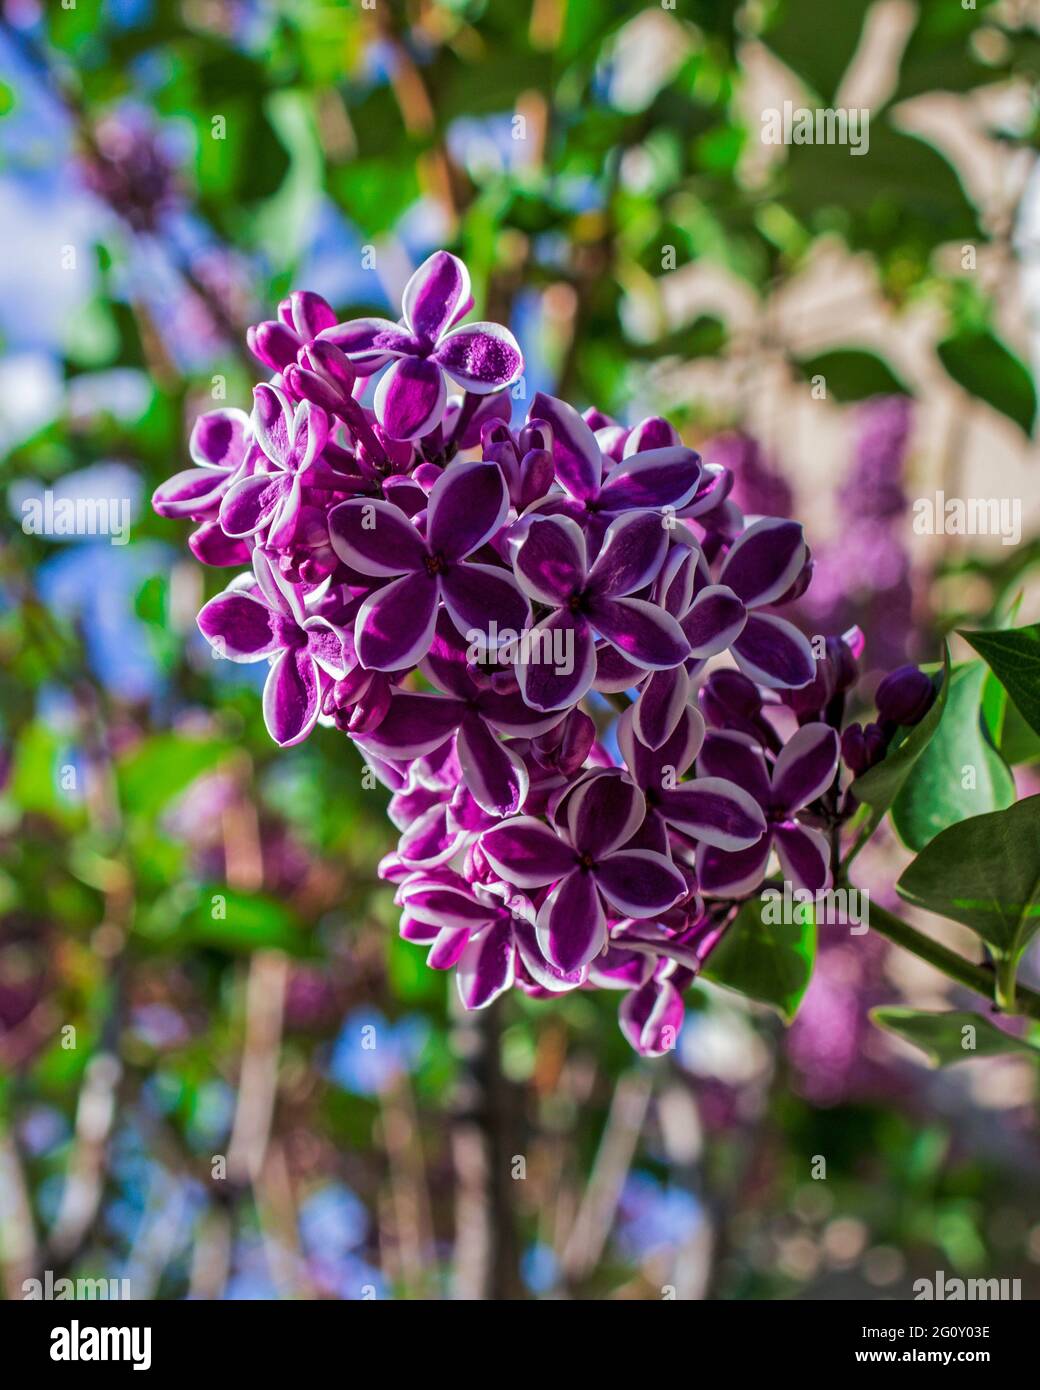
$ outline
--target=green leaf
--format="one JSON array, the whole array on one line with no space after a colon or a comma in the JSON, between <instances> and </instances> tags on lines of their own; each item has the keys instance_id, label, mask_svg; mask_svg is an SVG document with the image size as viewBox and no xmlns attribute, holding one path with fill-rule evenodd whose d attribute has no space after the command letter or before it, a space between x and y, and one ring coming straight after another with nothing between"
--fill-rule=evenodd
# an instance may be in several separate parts
<instances>
[{"instance_id":1,"label":"green leaf","mask_svg":"<svg viewBox=\"0 0 1040 1390\"><path fill-rule=\"evenodd\" d=\"M1015 789L1012 774L987 736L982 719L982 695L988 673L984 663L976 661L957 668L951 675L947 700L936 731L904 783L891 808L892 820L899 834L910 849L920 850L941 831L956 823L984 813L1006 808L1014 801ZM964 786L970 768L973 785Z\"/></svg>"},{"instance_id":2,"label":"green leaf","mask_svg":"<svg viewBox=\"0 0 1040 1390\"><path fill-rule=\"evenodd\" d=\"M811 977L816 951L816 926L811 907L807 905L793 912L796 921L775 923L763 921L763 913L770 901L764 898L755 898L745 903L719 945L712 953L703 972L705 977L773 1007L788 1024L794 1019Z\"/></svg>"},{"instance_id":3,"label":"green leaf","mask_svg":"<svg viewBox=\"0 0 1040 1390\"><path fill-rule=\"evenodd\" d=\"M794 364L806 381L820 375L824 377L828 395L842 402L857 402L879 394L910 394L907 388L884 360L872 352L860 349L842 348L825 352L812 358L799 360Z\"/></svg>"},{"instance_id":4,"label":"green leaf","mask_svg":"<svg viewBox=\"0 0 1040 1390\"><path fill-rule=\"evenodd\" d=\"M944 650L944 661L942 679L935 701L921 722L912 728L901 743L891 748L883 761L854 780L851 789L859 801L869 805L877 813L882 813L893 803L912 769L927 747L940 723L948 696L950 681L949 649Z\"/></svg>"},{"instance_id":5,"label":"green leaf","mask_svg":"<svg viewBox=\"0 0 1040 1390\"><path fill-rule=\"evenodd\" d=\"M1021 628L995 632L960 630L960 634L979 652L1006 690L1020 713L1034 732L1040 735L1040 623Z\"/></svg>"},{"instance_id":6,"label":"green leaf","mask_svg":"<svg viewBox=\"0 0 1040 1390\"><path fill-rule=\"evenodd\" d=\"M308 940L297 917L286 904L262 894L238 893L220 884L201 888L197 905L185 917L182 926L191 941L233 951L264 949L280 949L293 954L300 954L307 948Z\"/></svg>"},{"instance_id":7,"label":"green leaf","mask_svg":"<svg viewBox=\"0 0 1040 1390\"><path fill-rule=\"evenodd\" d=\"M154 817L200 775L210 770L234 752L234 746L222 740L194 739L176 733L165 733L152 736L136 746L117 768L118 783L121 804L129 813Z\"/></svg>"},{"instance_id":8,"label":"green leaf","mask_svg":"<svg viewBox=\"0 0 1040 1390\"><path fill-rule=\"evenodd\" d=\"M866 14L873 0L847 0L829 10L826 24L821 24L820 8L815 0L786 0L775 12L776 16L763 35L764 42L791 70L804 79L817 95L828 100L833 96L859 44Z\"/></svg>"},{"instance_id":9,"label":"green leaf","mask_svg":"<svg viewBox=\"0 0 1040 1390\"><path fill-rule=\"evenodd\" d=\"M1037 398L1030 373L1019 358L990 333L985 331L961 330L937 344L937 352L944 367L952 379L973 396L985 402L1015 422L1027 435L1031 435L1036 418Z\"/></svg>"},{"instance_id":10,"label":"green leaf","mask_svg":"<svg viewBox=\"0 0 1040 1390\"><path fill-rule=\"evenodd\" d=\"M896 890L910 903L963 924L980 936L998 956L1015 961L1040 926L1040 796L1031 796L1004 810L963 820L943 831L922 850L899 879Z\"/></svg>"},{"instance_id":11,"label":"green leaf","mask_svg":"<svg viewBox=\"0 0 1040 1390\"><path fill-rule=\"evenodd\" d=\"M953 1065L978 1058L1014 1053L1025 1054L1040 1060L1040 1049L999 1029L986 1017L968 1012L925 1012L899 1007L878 1007L870 1011L871 1019L881 1027L896 1034L925 1052L934 1066Z\"/></svg>"}]
</instances>

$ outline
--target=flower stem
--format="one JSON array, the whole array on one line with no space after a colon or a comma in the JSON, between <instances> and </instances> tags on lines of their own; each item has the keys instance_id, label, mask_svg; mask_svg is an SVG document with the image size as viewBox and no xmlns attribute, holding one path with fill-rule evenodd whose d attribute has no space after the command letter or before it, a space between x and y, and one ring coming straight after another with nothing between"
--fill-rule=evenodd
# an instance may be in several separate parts
<instances>
[{"instance_id":1,"label":"flower stem","mask_svg":"<svg viewBox=\"0 0 1040 1390\"><path fill-rule=\"evenodd\" d=\"M871 901L870 908L870 927L889 940L929 963L956 982L980 994L1003 1013L1014 1013L1040 1020L1040 994L1024 986L1015 987L1005 979L1001 981L993 971L972 963Z\"/></svg>"}]
</instances>

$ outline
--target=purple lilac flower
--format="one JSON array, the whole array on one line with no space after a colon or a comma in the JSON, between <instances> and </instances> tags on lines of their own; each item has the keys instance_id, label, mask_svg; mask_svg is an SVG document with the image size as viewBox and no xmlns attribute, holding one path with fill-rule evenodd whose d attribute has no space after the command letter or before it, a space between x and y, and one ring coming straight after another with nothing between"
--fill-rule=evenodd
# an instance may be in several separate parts
<instances>
[{"instance_id":1,"label":"purple lilac flower","mask_svg":"<svg viewBox=\"0 0 1040 1390\"><path fill-rule=\"evenodd\" d=\"M797 813L812 803L831 785L838 767L839 745L835 731L824 723L804 724L785 746L770 768L763 749L742 733L715 730L706 737L698 761L698 772L713 776L724 776L733 780L757 801L767 820L767 832L750 848L734 851L706 845L698 857L698 878L705 894L738 897L755 890L763 880L770 853L775 847L787 881L814 892L830 886L829 846L823 833L798 821Z\"/></svg>"},{"instance_id":2,"label":"purple lilac flower","mask_svg":"<svg viewBox=\"0 0 1040 1390\"><path fill-rule=\"evenodd\" d=\"M263 549L253 551L253 574L235 582L204 606L197 619L201 632L219 654L239 663L270 659L272 664L263 692L263 710L266 725L273 739L283 747L305 739L317 720L323 679L344 676L343 637L325 618L308 614L295 587L281 576Z\"/></svg>"},{"instance_id":3,"label":"purple lilac flower","mask_svg":"<svg viewBox=\"0 0 1040 1390\"><path fill-rule=\"evenodd\" d=\"M771 516L748 521L730 497L732 471L702 462L667 421L652 416L631 428L542 394L514 428L507 385L523 368L518 349L504 329L458 323L471 307L466 271L454 257L438 252L408 284L402 324L369 320L341 324L321 297L297 291L248 340L274 378L255 387L252 416L228 409L201 417L189 445L193 465L156 491L157 511L196 522L191 548L209 563L249 566L200 612L198 625L219 656L271 665L262 699L267 727L279 745L298 743L318 724L351 737L391 794L388 814L399 838L379 873L395 885L404 939L426 946L431 968L453 971L465 1007L481 1008L512 987L539 999L581 988L620 990L619 1026L637 1051L656 1057L672 1048L683 1017L683 994L726 928L728 901L756 891L776 850L785 876L810 889L830 881L818 802L836 778L842 692L854 678L861 642L835 638L819 663L798 627L775 612L804 593L813 568L800 524ZM767 715L785 701L803 725L786 744ZM612 739L601 733L604 693L628 704ZM360 401L357 382L388 365L372 411ZM465 388L447 407L445 374Z\"/></svg>"},{"instance_id":4,"label":"purple lilac flower","mask_svg":"<svg viewBox=\"0 0 1040 1390\"><path fill-rule=\"evenodd\" d=\"M447 400L447 377L472 394L482 395L505 388L518 379L524 365L518 344L506 327L486 322L458 325L472 307L468 270L457 258L444 251L434 253L411 277L403 293L403 319L398 323L378 318L357 319L325 330L323 337L341 349L364 377L390 364L376 390L374 414L393 439L417 439L431 432L442 420Z\"/></svg>"}]
</instances>

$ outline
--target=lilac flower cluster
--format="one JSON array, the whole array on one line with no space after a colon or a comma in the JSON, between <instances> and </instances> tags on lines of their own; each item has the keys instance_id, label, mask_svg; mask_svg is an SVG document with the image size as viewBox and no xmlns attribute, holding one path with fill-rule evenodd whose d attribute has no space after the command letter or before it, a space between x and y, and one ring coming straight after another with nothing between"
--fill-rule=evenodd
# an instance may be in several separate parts
<instances>
[{"instance_id":1,"label":"lilac flower cluster","mask_svg":"<svg viewBox=\"0 0 1040 1390\"><path fill-rule=\"evenodd\" d=\"M511 426L512 391L524 365L514 337L499 325L461 322L472 305L465 267L439 251L408 282L400 324L372 318L341 323L318 295L295 292L249 334L249 346L273 377L255 387L253 411L215 410L194 426L189 467L156 491L156 510L195 522L190 548L205 564L248 567L199 613L199 629L218 653L237 662L270 662L262 701L267 728L280 745L298 744L318 723L345 731L392 793L389 814L401 837L380 871L396 888L403 937L426 946L432 968L454 968L464 1005L479 1009L513 986L538 997L588 986L624 990L620 1024L634 1048L655 1056L672 1046L683 1016L682 994L732 918L732 903L760 887L775 852L785 878L814 891L828 885L842 706L856 669L857 637L830 640L824 656L777 610L803 595L813 564L799 523L744 515L731 499L732 471L704 461L660 418L630 428L538 393L520 427ZM776 713L797 729L785 743L777 730ZM374 374L381 373L370 408L361 399Z\"/></svg>"}]
</instances>

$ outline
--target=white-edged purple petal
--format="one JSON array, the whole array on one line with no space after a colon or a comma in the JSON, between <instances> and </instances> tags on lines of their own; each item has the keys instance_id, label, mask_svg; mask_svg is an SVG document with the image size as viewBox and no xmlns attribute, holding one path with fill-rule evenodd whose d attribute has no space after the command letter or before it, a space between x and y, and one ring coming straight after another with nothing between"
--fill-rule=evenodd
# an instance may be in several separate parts
<instances>
[{"instance_id":1,"label":"white-edged purple petal","mask_svg":"<svg viewBox=\"0 0 1040 1390\"><path fill-rule=\"evenodd\" d=\"M730 549L720 575L719 582L729 587L748 607L756 607L771 603L782 596L792 585L804 566L806 553L803 530L799 523L777 518L761 518L746 529Z\"/></svg>"},{"instance_id":2,"label":"white-edged purple petal","mask_svg":"<svg viewBox=\"0 0 1040 1390\"><path fill-rule=\"evenodd\" d=\"M189 454L193 462L199 467L229 471L237 468L244 459L251 432L249 415L237 408L225 408L203 413L195 422L189 440Z\"/></svg>"},{"instance_id":3,"label":"white-edged purple petal","mask_svg":"<svg viewBox=\"0 0 1040 1390\"><path fill-rule=\"evenodd\" d=\"M580 527L574 520L564 516L532 517L515 551L513 563L517 580L526 593L538 601L554 607L564 602L584 588L587 568L586 539Z\"/></svg>"},{"instance_id":4,"label":"white-edged purple petal","mask_svg":"<svg viewBox=\"0 0 1040 1390\"><path fill-rule=\"evenodd\" d=\"M513 816L520 810L526 798L529 786L529 776L523 761L500 740L476 713L469 713L462 721L456 743L456 751L466 784L476 801L484 810L501 817Z\"/></svg>"},{"instance_id":5,"label":"white-edged purple petal","mask_svg":"<svg viewBox=\"0 0 1040 1390\"><path fill-rule=\"evenodd\" d=\"M539 392L532 402L528 418L546 421L551 428L553 437L552 450L557 479L570 496L582 501L595 497L599 490L602 477L602 456L594 434L576 410L565 402Z\"/></svg>"},{"instance_id":6,"label":"white-edged purple petal","mask_svg":"<svg viewBox=\"0 0 1040 1390\"><path fill-rule=\"evenodd\" d=\"M520 634L528 628L531 615L530 604L510 572L494 566L463 562L450 564L440 577L441 596L452 622L469 643L481 639L490 653L508 640L508 634Z\"/></svg>"},{"instance_id":7,"label":"white-edged purple petal","mask_svg":"<svg viewBox=\"0 0 1040 1390\"><path fill-rule=\"evenodd\" d=\"M596 673L596 646L591 629L583 617L559 608L532 629L527 638L527 650L516 663L516 676L522 698L530 708L544 712L562 710L575 704L588 692Z\"/></svg>"},{"instance_id":8,"label":"white-edged purple petal","mask_svg":"<svg viewBox=\"0 0 1040 1390\"><path fill-rule=\"evenodd\" d=\"M721 731L712 729L706 735L697 760L698 775L723 778L736 783L752 796L761 806L768 806L771 798L770 775L761 747L747 735L734 731Z\"/></svg>"},{"instance_id":9,"label":"white-edged purple petal","mask_svg":"<svg viewBox=\"0 0 1040 1390\"><path fill-rule=\"evenodd\" d=\"M406 323L413 333L430 343L435 343L471 304L469 271L460 259L445 251L440 250L430 255L411 275L402 293L402 312Z\"/></svg>"},{"instance_id":10,"label":"white-edged purple petal","mask_svg":"<svg viewBox=\"0 0 1040 1390\"><path fill-rule=\"evenodd\" d=\"M447 398L447 389L443 373L432 361L406 356L395 360L380 379L374 396L374 408L377 419L390 438L396 440L415 440L432 431L442 418Z\"/></svg>"},{"instance_id":11,"label":"white-edged purple petal","mask_svg":"<svg viewBox=\"0 0 1040 1390\"><path fill-rule=\"evenodd\" d=\"M731 645L730 650L739 669L752 680L769 688L795 689L811 683L816 673L816 664L811 645L803 634L791 623L772 614L750 612L741 633Z\"/></svg>"},{"instance_id":12,"label":"white-edged purple petal","mask_svg":"<svg viewBox=\"0 0 1040 1390\"><path fill-rule=\"evenodd\" d=\"M680 993L667 979L659 980L655 978L628 992L619 1007L619 1025L627 1041L641 1056L660 1057L674 1050L684 1018L684 1006Z\"/></svg>"},{"instance_id":13,"label":"white-edged purple petal","mask_svg":"<svg viewBox=\"0 0 1040 1390\"><path fill-rule=\"evenodd\" d=\"M424 571L399 577L368 596L358 610L354 632L355 648L362 665L368 670L395 671L417 664L426 654L433 640L439 599L438 581Z\"/></svg>"},{"instance_id":14,"label":"white-edged purple petal","mask_svg":"<svg viewBox=\"0 0 1040 1390\"><path fill-rule=\"evenodd\" d=\"M563 878L576 866L576 854L552 829L531 816L519 816L503 822L482 834L480 843L482 851L495 871L508 883L520 888L542 887Z\"/></svg>"},{"instance_id":15,"label":"white-edged purple petal","mask_svg":"<svg viewBox=\"0 0 1040 1390\"><path fill-rule=\"evenodd\" d=\"M618 850L596 864L594 874L597 885L610 904L623 916L640 919L650 917L666 910L689 892L685 878L666 855L649 850Z\"/></svg>"},{"instance_id":16,"label":"white-edged purple petal","mask_svg":"<svg viewBox=\"0 0 1040 1390\"><path fill-rule=\"evenodd\" d=\"M758 842L766 830L766 819L758 802L746 791L733 782L722 778L704 777L681 783L672 789L661 792L656 799L656 808L669 824L702 842L727 851L746 849Z\"/></svg>"},{"instance_id":17,"label":"white-edged purple petal","mask_svg":"<svg viewBox=\"0 0 1040 1390\"><path fill-rule=\"evenodd\" d=\"M380 758L391 762L425 756L441 746L452 735L462 719L465 707L461 702L442 696L424 693L396 692L391 698L388 712L376 728L357 738L358 744Z\"/></svg>"},{"instance_id":18,"label":"white-edged purple petal","mask_svg":"<svg viewBox=\"0 0 1040 1390\"><path fill-rule=\"evenodd\" d=\"M590 598L586 610L590 621L603 638L619 649L629 660L646 669L668 669L677 665L689 655L688 643L675 619L650 602L630 597L608 599L597 595Z\"/></svg>"},{"instance_id":19,"label":"white-edged purple petal","mask_svg":"<svg viewBox=\"0 0 1040 1390\"><path fill-rule=\"evenodd\" d=\"M588 575L587 590L599 596L616 598L629 595L651 583L658 573L668 545L668 534L659 516L649 512L634 512L617 518L608 528L598 555Z\"/></svg>"},{"instance_id":20,"label":"white-edged purple petal","mask_svg":"<svg viewBox=\"0 0 1040 1390\"><path fill-rule=\"evenodd\" d=\"M591 874L575 868L551 891L539 911L536 922L536 934L539 947L548 960L562 971L568 972L580 969L599 954L607 940L605 915L598 891Z\"/></svg>"},{"instance_id":21,"label":"white-edged purple petal","mask_svg":"<svg viewBox=\"0 0 1040 1390\"><path fill-rule=\"evenodd\" d=\"M792 819L774 824L773 836L777 853L785 879L795 886L815 893L830 886L829 846L825 835L816 829L804 826Z\"/></svg>"},{"instance_id":22,"label":"white-edged purple petal","mask_svg":"<svg viewBox=\"0 0 1040 1390\"><path fill-rule=\"evenodd\" d=\"M616 512L640 509L677 511L695 495L701 478L701 457L693 450L680 446L650 450L627 457L611 471L600 492L599 503L603 511Z\"/></svg>"},{"instance_id":23,"label":"white-edged purple petal","mask_svg":"<svg viewBox=\"0 0 1040 1390\"><path fill-rule=\"evenodd\" d=\"M780 752L773 770L772 787L774 805L786 812L793 812L807 805L825 792L832 783L838 766L840 747L838 736L833 728L821 722L814 722L801 726Z\"/></svg>"},{"instance_id":24,"label":"white-edged purple petal","mask_svg":"<svg viewBox=\"0 0 1040 1390\"><path fill-rule=\"evenodd\" d=\"M509 501L505 481L497 464L478 461L452 463L438 479L430 494L427 518L427 536L431 552L456 560L463 559L491 539L501 527L508 513Z\"/></svg>"},{"instance_id":25,"label":"white-edged purple petal","mask_svg":"<svg viewBox=\"0 0 1040 1390\"><path fill-rule=\"evenodd\" d=\"M334 552L346 564L362 573L382 577L397 576L422 570L426 567L427 549L416 528L396 506L384 500L353 498L334 506L328 516L329 537Z\"/></svg>"},{"instance_id":26,"label":"white-edged purple petal","mask_svg":"<svg viewBox=\"0 0 1040 1390\"><path fill-rule=\"evenodd\" d=\"M199 613L197 623L203 635L219 655L237 663L252 663L272 654L282 648L285 620L271 611L260 599L245 593L226 591L210 600Z\"/></svg>"},{"instance_id":27,"label":"white-edged purple petal","mask_svg":"<svg viewBox=\"0 0 1040 1390\"><path fill-rule=\"evenodd\" d=\"M653 672L647 679L633 708L632 729L639 741L651 750L659 749L669 738L679 723L690 697L690 682L685 668L681 665L669 670Z\"/></svg>"},{"instance_id":28,"label":"white-edged purple petal","mask_svg":"<svg viewBox=\"0 0 1040 1390\"><path fill-rule=\"evenodd\" d=\"M458 385L472 394L484 395L508 386L518 379L523 369L523 357L514 335L502 325L486 322L477 322L456 328L442 337L431 357Z\"/></svg>"},{"instance_id":29,"label":"white-edged purple petal","mask_svg":"<svg viewBox=\"0 0 1040 1390\"><path fill-rule=\"evenodd\" d=\"M739 637L746 624L747 612L744 604L727 585L708 585L697 595L689 609L680 619L680 625L690 644L693 658L704 659L724 651Z\"/></svg>"},{"instance_id":30,"label":"white-edged purple petal","mask_svg":"<svg viewBox=\"0 0 1040 1390\"><path fill-rule=\"evenodd\" d=\"M228 484L228 474L211 467L195 467L177 473L158 486L152 497L152 508L161 516L172 519L203 515L218 506Z\"/></svg>"},{"instance_id":31,"label":"white-edged purple petal","mask_svg":"<svg viewBox=\"0 0 1040 1390\"><path fill-rule=\"evenodd\" d=\"M262 702L265 724L272 738L281 746L291 746L303 740L313 728L318 716L320 683L318 669L308 649L304 647L294 647L286 650L274 661L265 683Z\"/></svg>"},{"instance_id":32,"label":"white-edged purple petal","mask_svg":"<svg viewBox=\"0 0 1040 1390\"><path fill-rule=\"evenodd\" d=\"M598 860L627 843L642 824L646 809L643 793L626 777L612 771L611 774L585 778L574 790L568 801L566 816L569 837L577 852Z\"/></svg>"},{"instance_id":33,"label":"white-edged purple petal","mask_svg":"<svg viewBox=\"0 0 1040 1390\"><path fill-rule=\"evenodd\" d=\"M754 845L744 850L731 852L705 845L697 852L697 877L701 892L708 896L729 897L743 897L755 891L764 880L772 847L772 835L767 833Z\"/></svg>"},{"instance_id":34,"label":"white-edged purple petal","mask_svg":"<svg viewBox=\"0 0 1040 1390\"><path fill-rule=\"evenodd\" d=\"M461 956L456 971L457 988L464 1007L471 1010L485 1007L513 985L515 974L515 955L511 925L504 918L471 938Z\"/></svg>"},{"instance_id":35,"label":"white-edged purple petal","mask_svg":"<svg viewBox=\"0 0 1040 1390\"><path fill-rule=\"evenodd\" d=\"M415 351L417 346L413 335L402 325L383 318L371 317L352 320L324 330L318 335L320 340L329 341L347 355L362 375L370 375L392 359Z\"/></svg>"}]
</instances>

